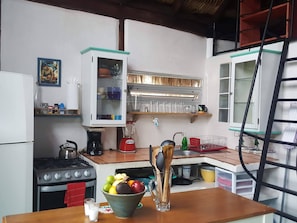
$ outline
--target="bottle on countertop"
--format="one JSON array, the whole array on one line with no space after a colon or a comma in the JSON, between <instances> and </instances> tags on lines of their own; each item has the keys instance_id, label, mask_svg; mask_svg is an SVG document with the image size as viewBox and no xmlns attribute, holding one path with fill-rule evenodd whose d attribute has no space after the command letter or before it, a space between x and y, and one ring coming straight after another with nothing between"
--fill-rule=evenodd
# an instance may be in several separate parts
<instances>
[{"instance_id":1,"label":"bottle on countertop","mask_svg":"<svg viewBox=\"0 0 297 223\"><path fill-rule=\"evenodd\" d=\"M187 137L183 137L182 142L181 150L182 149L183 150L187 150L188 148L188 142Z\"/></svg>"}]
</instances>

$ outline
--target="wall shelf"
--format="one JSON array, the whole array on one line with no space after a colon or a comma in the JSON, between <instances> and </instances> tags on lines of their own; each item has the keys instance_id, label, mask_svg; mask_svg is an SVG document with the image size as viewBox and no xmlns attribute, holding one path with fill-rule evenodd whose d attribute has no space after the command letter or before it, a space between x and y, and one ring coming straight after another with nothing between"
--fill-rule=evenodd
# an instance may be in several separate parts
<instances>
[{"instance_id":1,"label":"wall shelf","mask_svg":"<svg viewBox=\"0 0 297 223\"><path fill-rule=\"evenodd\" d=\"M79 118L81 117L80 110L64 110L64 114L60 114L59 112L53 113L46 113L41 110L43 109L35 108L34 111L34 116L37 117L79 117Z\"/></svg>"},{"instance_id":2,"label":"wall shelf","mask_svg":"<svg viewBox=\"0 0 297 223\"><path fill-rule=\"evenodd\" d=\"M138 116L144 115L157 116L171 116L188 117L190 118L190 122L193 123L196 119L198 117L210 117L213 115L207 112L199 112L194 114L192 113L176 113L158 112L128 112L128 115L132 115L133 119L133 120L137 120Z\"/></svg>"},{"instance_id":3,"label":"wall shelf","mask_svg":"<svg viewBox=\"0 0 297 223\"><path fill-rule=\"evenodd\" d=\"M246 0L240 2L240 45L241 47L258 44L261 42L263 32L267 17L269 13L269 9L263 9L260 1L256 0ZM265 41L267 42L283 38L296 37L296 32L290 30L294 25L296 20L292 14L291 16L291 11L292 3L289 1L273 6L268 27L268 32L273 35L266 36Z\"/></svg>"}]
</instances>

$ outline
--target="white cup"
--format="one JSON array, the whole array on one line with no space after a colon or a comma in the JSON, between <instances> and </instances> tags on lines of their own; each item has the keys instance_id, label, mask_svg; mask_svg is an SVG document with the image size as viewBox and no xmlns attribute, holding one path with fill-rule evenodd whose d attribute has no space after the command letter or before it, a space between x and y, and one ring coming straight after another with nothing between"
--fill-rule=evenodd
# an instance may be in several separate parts
<instances>
[{"instance_id":1,"label":"white cup","mask_svg":"<svg viewBox=\"0 0 297 223\"><path fill-rule=\"evenodd\" d=\"M93 198L88 198L84 199L84 206L85 216L89 216L90 210L91 205L95 204L95 199Z\"/></svg>"},{"instance_id":2,"label":"white cup","mask_svg":"<svg viewBox=\"0 0 297 223\"><path fill-rule=\"evenodd\" d=\"M89 220L95 222L99 221L98 220L99 208L95 203L91 203L90 205L89 214Z\"/></svg>"},{"instance_id":3,"label":"white cup","mask_svg":"<svg viewBox=\"0 0 297 223\"><path fill-rule=\"evenodd\" d=\"M98 87L98 92L101 96L102 94L103 96L105 89L104 87L100 87L99 89Z\"/></svg>"},{"instance_id":4,"label":"white cup","mask_svg":"<svg viewBox=\"0 0 297 223\"><path fill-rule=\"evenodd\" d=\"M188 179L190 179L191 170L191 166L189 165L184 165L183 168L183 178Z\"/></svg>"},{"instance_id":5,"label":"white cup","mask_svg":"<svg viewBox=\"0 0 297 223\"><path fill-rule=\"evenodd\" d=\"M183 173L182 175L183 170L182 167L178 167L178 177L182 177Z\"/></svg>"}]
</instances>

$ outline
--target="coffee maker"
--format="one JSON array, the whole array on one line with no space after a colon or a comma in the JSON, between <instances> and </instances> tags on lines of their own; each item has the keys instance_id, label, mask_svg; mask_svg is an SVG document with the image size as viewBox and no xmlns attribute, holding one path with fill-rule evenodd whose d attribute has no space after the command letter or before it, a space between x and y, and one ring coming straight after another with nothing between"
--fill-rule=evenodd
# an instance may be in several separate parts
<instances>
[{"instance_id":1,"label":"coffee maker","mask_svg":"<svg viewBox=\"0 0 297 223\"><path fill-rule=\"evenodd\" d=\"M87 132L88 139L87 144L87 153L92 156L99 155L99 156L103 154L103 146L101 142L101 135L102 129L95 128L93 129L88 129Z\"/></svg>"}]
</instances>

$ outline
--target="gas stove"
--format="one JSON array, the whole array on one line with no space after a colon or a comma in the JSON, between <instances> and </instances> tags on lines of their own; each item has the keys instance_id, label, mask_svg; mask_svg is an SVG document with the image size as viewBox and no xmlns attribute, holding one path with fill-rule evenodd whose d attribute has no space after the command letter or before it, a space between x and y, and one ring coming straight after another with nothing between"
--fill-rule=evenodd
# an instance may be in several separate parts
<instances>
[{"instance_id":1,"label":"gas stove","mask_svg":"<svg viewBox=\"0 0 297 223\"><path fill-rule=\"evenodd\" d=\"M96 177L95 169L89 164L85 161L79 158L73 159L69 159L47 158L36 158L33 165L35 178L37 185L61 184L64 183L76 181L83 181L95 179Z\"/></svg>"}]
</instances>

